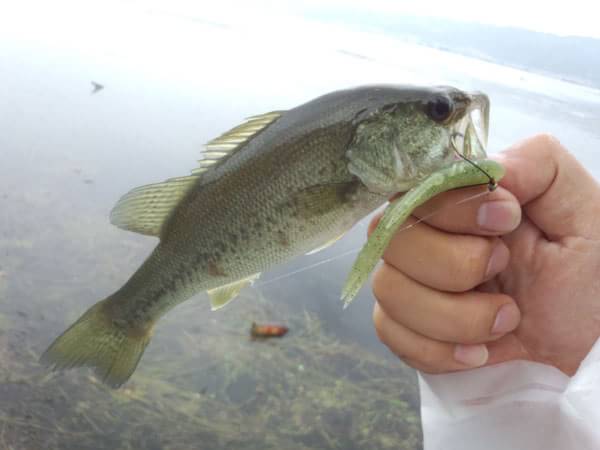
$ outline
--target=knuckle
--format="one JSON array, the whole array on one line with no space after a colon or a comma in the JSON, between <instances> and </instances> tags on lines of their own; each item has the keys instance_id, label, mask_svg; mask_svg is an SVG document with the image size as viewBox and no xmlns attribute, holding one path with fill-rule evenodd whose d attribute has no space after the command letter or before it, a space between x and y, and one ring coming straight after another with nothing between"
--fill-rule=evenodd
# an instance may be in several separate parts
<instances>
[{"instance_id":1,"label":"knuckle","mask_svg":"<svg viewBox=\"0 0 600 450\"><path fill-rule=\"evenodd\" d=\"M377 336L380 341L384 342L383 327L383 323L385 319L381 309L376 302L372 314L372 319Z\"/></svg>"},{"instance_id":2,"label":"knuckle","mask_svg":"<svg viewBox=\"0 0 600 450\"><path fill-rule=\"evenodd\" d=\"M541 146L554 149L563 148L558 138L553 135L554 134L548 133L539 133L532 138Z\"/></svg>"},{"instance_id":3,"label":"knuckle","mask_svg":"<svg viewBox=\"0 0 600 450\"><path fill-rule=\"evenodd\" d=\"M372 318L374 325L375 331L378 338L383 344L390 348L395 344L394 340L391 334L390 330L393 326L392 321L385 313L378 303L376 303L373 309Z\"/></svg>"},{"instance_id":4,"label":"knuckle","mask_svg":"<svg viewBox=\"0 0 600 450\"><path fill-rule=\"evenodd\" d=\"M480 324L475 317L469 317L464 322L463 326L460 331L461 331L461 336L460 341L465 344L472 344L478 341L478 336L479 338L481 328Z\"/></svg>"},{"instance_id":5,"label":"knuckle","mask_svg":"<svg viewBox=\"0 0 600 450\"><path fill-rule=\"evenodd\" d=\"M532 139L535 144L534 148L535 147L551 155L559 156L568 152L557 137L549 133L542 133L535 135Z\"/></svg>"},{"instance_id":6,"label":"knuckle","mask_svg":"<svg viewBox=\"0 0 600 450\"><path fill-rule=\"evenodd\" d=\"M492 327L489 323L489 315L486 309L482 308L473 308L471 314L466 315L461 323L461 327L457 330L460 334L460 341L464 344L476 344L485 341L489 336L489 331Z\"/></svg>"},{"instance_id":7,"label":"knuckle","mask_svg":"<svg viewBox=\"0 0 600 450\"><path fill-rule=\"evenodd\" d=\"M374 271L371 284L374 297L379 301L381 300L383 293L383 289L386 284L385 280L384 265L382 265ZM374 310L374 317L376 313Z\"/></svg>"},{"instance_id":8,"label":"knuckle","mask_svg":"<svg viewBox=\"0 0 600 450\"><path fill-rule=\"evenodd\" d=\"M390 288L390 281L392 268L387 264L385 263L381 265L374 271L372 279L372 290L373 294L378 301L383 301L389 296Z\"/></svg>"},{"instance_id":9,"label":"knuckle","mask_svg":"<svg viewBox=\"0 0 600 450\"><path fill-rule=\"evenodd\" d=\"M484 276L490 252L490 245L488 240L484 239L475 239L468 246L462 245L453 245L451 251L453 252L452 259L453 263L449 265L450 274L449 279L449 290L459 292L469 290L483 281Z\"/></svg>"}]
</instances>

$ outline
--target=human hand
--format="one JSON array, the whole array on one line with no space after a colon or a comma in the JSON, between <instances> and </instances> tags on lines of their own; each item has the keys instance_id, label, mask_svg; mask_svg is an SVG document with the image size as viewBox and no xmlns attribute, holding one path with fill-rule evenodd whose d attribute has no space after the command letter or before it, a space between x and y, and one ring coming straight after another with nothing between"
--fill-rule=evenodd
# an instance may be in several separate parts
<instances>
[{"instance_id":1,"label":"human hand","mask_svg":"<svg viewBox=\"0 0 600 450\"><path fill-rule=\"evenodd\" d=\"M475 200L455 205L461 199L484 188L478 187L448 192L433 199L413 213L418 217L425 217L433 211L445 209L410 228L396 233L384 255L384 262L373 275L373 289L376 299L373 318L378 337L397 355L410 365L425 372L438 373L462 370L509 360L524 359L552 365L571 376L600 335L600 187L590 174L552 136L540 135L517 144L497 157L507 170L497 190ZM370 231L376 226L377 218L371 224Z\"/></svg>"}]
</instances>

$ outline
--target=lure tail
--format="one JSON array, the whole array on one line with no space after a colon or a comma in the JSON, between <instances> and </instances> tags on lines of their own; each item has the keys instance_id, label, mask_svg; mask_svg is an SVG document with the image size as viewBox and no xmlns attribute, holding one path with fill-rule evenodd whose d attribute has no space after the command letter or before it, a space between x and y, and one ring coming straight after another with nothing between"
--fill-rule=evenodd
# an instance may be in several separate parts
<instances>
[{"instance_id":1,"label":"lure tail","mask_svg":"<svg viewBox=\"0 0 600 450\"><path fill-rule=\"evenodd\" d=\"M151 327L144 330L139 330L113 320L110 313L109 303L114 300L114 295L95 304L61 335L54 341L41 357L41 362L57 370L81 366L85 366L93 368L100 379L107 384L113 387L119 387L128 380L134 371L151 337L152 331Z\"/></svg>"}]
</instances>

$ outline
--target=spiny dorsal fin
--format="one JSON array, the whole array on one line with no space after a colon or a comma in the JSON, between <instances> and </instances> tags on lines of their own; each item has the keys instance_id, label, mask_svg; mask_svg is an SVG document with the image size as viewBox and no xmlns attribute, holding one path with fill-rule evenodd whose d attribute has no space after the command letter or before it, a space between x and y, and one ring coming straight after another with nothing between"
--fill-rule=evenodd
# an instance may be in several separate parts
<instances>
[{"instance_id":1,"label":"spiny dorsal fin","mask_svg":"<svg viewBox=\"0 0 600 450\"><path fill-rule=\"evenodd\" d=\"M259 278L260 273L258 273L248 277L220 287L213 289L207 291L211 301L211 309L214 311L223 307L236 297L244 287L252 285L255 280Z\"/></svg>"},{"instance_id":2,"label":"spiny dorsal fin","mask_svg":"<svg viewBox=\"0 0 600 450\"><path fill-rule=\"evenodd\" d=\"M126 230L148 235L159 236L163 224L169 216L171 212L188 191L200 178L201 174L220 164L237 151L254 136L278 119L285 111L275 111L264 114L250 117L243 123L207 143L203 154L204 158L198 162L200 166L193 170L191 176L170 179L165 182L138 187L132 190L121 198L111 212L110 219L112 224Z\"/></svg>"},{"instance_id":3,"label":"spiny dorsal fin","mask_svg":"<svg viewBox=\"0 0 600 450\"><path fill-rule=\"evenodd\" d=\"M275 122L285 111L273 111L264 114L248 117L245 122L233 128L205 144L205 149L203 153L203 158L199 162L199 167L192 171L192 175L199 175L228 159L231 155L237 152L246 143L268 126Z\"/></svg>"},{"instance_id":4,"label":"spiny dorsal fin","mask_svg":"<svg viewBox=\"0 0 600 450\"><path fill-rule=\"evenodd\" d=\"M163 224L170 213L197 180L198 176L190 176L169 179L164 182L137 187L122 197L111 211L110 218L111 223L123 229L139 233L158 237Z\"/></svg>"}]
</instances>

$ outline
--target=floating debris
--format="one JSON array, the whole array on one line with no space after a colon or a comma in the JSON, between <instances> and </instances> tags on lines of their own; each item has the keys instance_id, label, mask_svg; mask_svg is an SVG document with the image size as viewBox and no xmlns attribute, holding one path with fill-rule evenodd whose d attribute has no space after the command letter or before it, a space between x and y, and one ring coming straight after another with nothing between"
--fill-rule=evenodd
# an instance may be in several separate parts
<instances>
[{"instance_id":1,"label":"floating debris","mask_svg":"<svg viewBox=\"0 0 600 450\"><path fill-rule=\"evenodd\" d=\"M91 95L92 93L92 95L104 89L104 85L101 84L94 81L91 81L92 87Z\"/></svg>"}]
</instances>

